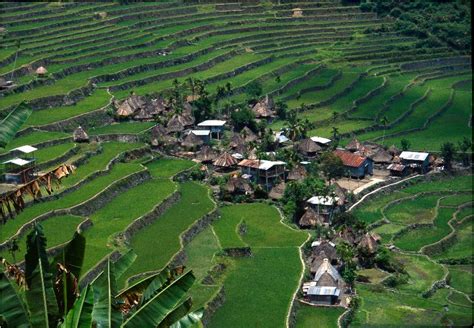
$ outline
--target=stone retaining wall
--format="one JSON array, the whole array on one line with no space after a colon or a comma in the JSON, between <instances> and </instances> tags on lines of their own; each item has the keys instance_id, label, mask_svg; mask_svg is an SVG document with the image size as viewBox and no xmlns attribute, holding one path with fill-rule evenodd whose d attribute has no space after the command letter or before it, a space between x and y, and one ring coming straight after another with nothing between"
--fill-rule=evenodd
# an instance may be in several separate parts
<instances>
[{"instance_id":1,"label":"stone retaining wall","mask_svg":"<svg viewBox=\"0 0 474 328\"><path fill-rule=\"evenodd\" d=\"M204 327L208 326L213 315L221 306L223 306L226 300L226 296L224 286L221 286L221 287L214 297L206 304L201 322L203 323Z\"/></svg>"}]
</instances>

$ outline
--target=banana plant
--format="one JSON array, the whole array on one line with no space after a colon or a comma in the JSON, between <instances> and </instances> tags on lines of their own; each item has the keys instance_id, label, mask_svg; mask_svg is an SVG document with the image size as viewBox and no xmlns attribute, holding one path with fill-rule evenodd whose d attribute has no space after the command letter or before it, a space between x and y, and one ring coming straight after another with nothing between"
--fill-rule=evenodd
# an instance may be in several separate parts
<instances>
[{"instance_id":1,"label":"banana plant","mask_svg":"<svg viewBox=\"0 0 474 328\"><path fill-rule=\"evenodd\" d=\"M26 103L21 103L10 112L4 119L0 121L0 147L5 147L13 138L32 113L32 109L25 104Z\"/></svg>"},{"instance_id":2,"label":"banana plant","mask_svg":"<svg viewBox=\"0 0 474 328\"><path fill-rule=\"evenodd\" d=\"M78 282L85 253L85 238L78 232L58 256L49 263L46 248L46 239L40 225L36 224L27 238L27 251L25 257L25 272L15 265L9 265L3 260L6 270L0 269L0 326L17 327L65 327L69 328L88 327L133 327L184 328L200 326L203 309L189 313L192 306L191 300L187 295L195 279L191 271L181 274L181 270L172 270L166 269L135 281L123 290L118 290L117 281L133 263L137 256L133 251L129 251L114 262L108 259L103 271L86 287L79 291Z\"/></svg>"}]
</instances>

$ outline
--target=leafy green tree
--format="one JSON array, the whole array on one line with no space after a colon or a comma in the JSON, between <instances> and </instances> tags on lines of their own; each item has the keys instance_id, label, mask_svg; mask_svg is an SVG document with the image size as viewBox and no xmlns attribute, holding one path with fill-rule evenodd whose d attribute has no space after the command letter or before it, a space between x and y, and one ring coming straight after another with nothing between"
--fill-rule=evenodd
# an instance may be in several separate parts
<instances>
[{"instance_id":1,"label":"leafy green tree","mask_svg":"<svg viewBox=\"0 0 474 328\"><path fill-rule=\"evenodd\" d=\"M403 151L408 151L406 150L410 149L411 144L410 141L404 138L402 139L401 140L401 147Z\"/></svg>"},{"instance_id":2,"label":"leafy green tree","mask_svg":"<svg viewBox=\"0 0 474 328\"><path fill-rule=\"evenodd\" d=\"M471 151L472 153L472 142L470 138L464 137L463 140L458 142L458 146L460 153L460 158L464 166L468 166L470 162L471 155L467 152Z\"/></svg>"},{"instance_id":3,"label":"leafy green tree","mask_svg":"<svg viewBox=\"0 0 474 328\"><path fill-rule=\"evenodd\" d=\"M456 152L456 146L451 142L446 142L442 144L441 149L441 155L444 160L444 162L445 166L448 171L451 170L452 166L452 161Z\"/></svg>"},{"instance_id":4,"label":"leafy green tree","mask_svg":"<svg viewBox=\"0 0 474 328\"><path fill-rule=\"evenodd\" d=\"M231 119L236 130L240 131L243 127L247 126L253 130L257 129L256 128L256 123L254 114L249 108L243 107L232 112L231 117Z\"/></svg>"},{"instance_id":5,"label":"leafy green tree","mask_svg":"<svg viewBox=\"0 0 474 328\"><path fill-rule=\"evenodd\" d=\"M322 154L321 159L320 166L321 170L329 181L344 176L346 172L345 171L342 160L331 152L326 152Z\"/></svg>"},{"instance_id":6,"label":"leafy green tree","mask_svg":"<svg viewBox=\"0 0 474 328\"><path fill-rule=\"evenodd\" d=\"M260 82L253 80L255 81L250 82L245 88L245 91L249 98L253 99L257 98L261 96L263 92L263 90L262 86Z\"/></svg>"},{"instance_id":7,"label":"leafy green tree","mask_svg":"<svg viewBox=\"0 0 474 328\"><path fill-rule=\"evenodd\" d=\"M288 106L286 103L279 100L275 104L276 113L279 119L284 120L286 119L288 110Z\"/></svg>"},{"instance_id":8,"label":"leafy green tree","mask_svg":"<svg viewBox=\"0 0 474 328\"><path fill-rule=\"evenodd\" d=\"M299 219L304 212L304 208L306 204L307 199L315 195L326 195L328 191L323 181L319 179L313 177L309 177L301 181L293 181L287 184L284 194L283 201L285 214L290 218Z\"/></svg>"}]
</instances>

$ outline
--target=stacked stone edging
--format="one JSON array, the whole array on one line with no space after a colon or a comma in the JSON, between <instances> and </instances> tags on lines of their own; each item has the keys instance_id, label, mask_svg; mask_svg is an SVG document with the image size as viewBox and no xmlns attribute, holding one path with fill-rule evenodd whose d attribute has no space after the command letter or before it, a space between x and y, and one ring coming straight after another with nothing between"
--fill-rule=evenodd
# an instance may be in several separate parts
<instances>
[{"instance_id":1,"label":"stacked stone edging","mask_svg":"<svg viewBox=\"0 0 474 328\"><path fill-rule=\"evenodd\" d=\"M219 290L211 300L207 303L205 307L203 316L201 320L202 324L206 327L208 326L212 317L217 310L222 306L223 306L226 300L226 296L224 286L221 286Z\"/></svg>"}]
</instances>

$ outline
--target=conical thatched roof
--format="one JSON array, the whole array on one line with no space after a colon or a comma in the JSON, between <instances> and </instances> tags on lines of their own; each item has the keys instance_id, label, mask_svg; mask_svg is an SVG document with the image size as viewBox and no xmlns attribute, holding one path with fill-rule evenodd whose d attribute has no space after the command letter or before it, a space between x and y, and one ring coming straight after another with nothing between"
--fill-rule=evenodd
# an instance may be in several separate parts
<instances>
[{"instance_id":1,"label":"conical thatched roof","mask_svg":"<svg viewBox=\"0 0 474 328\"><path fill-rule=\"evenodd\" d=\"M159 97L155 99L152 99L150 104L153 108L153 113L159 114L166 111L167 109L166 101L161 97Z\"/></svg>"},{"instance_id":2,"label":"conical thatched roof","mask_svg":"<svg viewBox=\"0 0 474 328\"><path fill-rule=\"evenodd\" d=\"M89 140L89 136L81 126L77 126L79 127L73 132L73 140L76 142L88 142Z\"/></svg>"},{"instance_id":3,"label":"conical thatched roof","mask_svg":"<svg viewBox=\"0 0 474 328\"><path fill-rule=\"evenodd\" d=\"M190 132L185 138L182 143L181 143L183 147L193 148L201 145L204 143L202 139L195 135L194 133Z\"/></svg>"},{"instance_id":4,"label":"conical thatched roof","mask_svg":"<svg viewBox=\"0 0 474 328\"><path fill-rule=\"evenodd\" d=\"M319 225L324 225L324 219L322 216L318 215L316 211L310 207L308 207L302 217L301 217L299 221L299 225L302 227L315 227Z\"/></svg>"},{"instance_id":5,"label":"conical thatched roof","mask_svg":"<svg viewBox=\"0 0 474 328\"><path fill-rule=\"evenodd\" d=\"M362 248L366 250L369 254L373 254L377 251L378 247L377 241L376 238L369 233L366 233L359 243L358 246L358 248Z\"/></svg>"},{"instance_id":6,"label":"conical thatched roof","mask_svg":"<svg viewBox=\"0 0 474 328\"><path fill-rule=\"evenodd\" d=\"M286 186L285 182L281 182L273 187L270 191L268 195L271 199L273 199L277 200L282 198L284 194Z\"/></svg>"},{"instance_id":7,"label":"conical thatched roof","mask_svg":"<svg viewBox=\"0 0 474 328\"><path fill-rule=\"evenodd\" d=\"M175 114L168 122L167 125L167 131L170 132L180 132L184 130L184 124L181 122L180 117L180 116Z\"/></svg>"},{"instance_id":8,"label":"conical thatched roof","mask_svg":"<svg viewBox=\"0 0 474 328\"><path fill-rule=\"evenodd\" d=\"M145 106L147 102L145 97L132 94L134 95L129 96L126 101L127 101L134 111L138 110L144 107L146 107Z\"/></svg>"},{"instance_id":9,"label":"conical thatched roof","mask_svg":"<svg viewBox=\"0 0 474 328\"><path fill-rule=\"evenodd\" d=\"M396 156L400 154L400 150L394 145L391 145L388 149L388 151L392 156Z\"/></svg>"},{"instance_id":10,"label":"conical thatched roof","mask_svg":"<svg viewBox=\"0 0 474 328\"><path fill-rule=\"evenodd\" d=\"M48 72L46 68L42 66L38 67L36 70L36 74L41 75L47 74Z\"/></svg>"},{"instance_id":11,"label":"conical thatched roof","mask_svg":"<svg viewBox=\"0 0 474 328\"><path fill-rule=\"evenodd\" d=\"M393 156L387 151L381 148L379 148L371 157L374 162L377 163L390 163L392 160Z\"/></svg>"},{"instance_id":12,"label":"conical thatched roof","mask_svg":"<svg viewBox=\"0 0 474 328\"><path fill-rule=\"evenodd\" d=\"M217 155L215 151L209 146L208 145L204 145L198 153L197 151L196 158L196 159L201 161L202 162L211 162L216 159Z\"/></svg>"},{"instance_id":13,"label":"conical thatched roof","mask_svg":"<svg viewBox=\"0 0 474 328\"><path fill-rule=\"evenodd\" d=\"M307 138L300 141L297 147L300 152L305 153L312 153L317 152L322 150L322 148L315 142L312 139L308 138Z\"/></svg>"},{"instance_id":14,"label":"conical thatched roof","mask_svg":"<svg viewBox=\"0 0 474 328\"><path fill-rule=\"evenodd\" d=\"M238 160L233 157L232 155L227 152L225 152L219 156L213 163L214 166L222 167L224 168L228 168L237 165L238 161Z\"/></svg>"},{"instance_id":15,"label":"conical thatched roof","mask_svg":"<svg viewBox=\"0 0 474 328\"><path fill-rule=\"evenodd\" d=\"M273 100L267 95L266 97L258 102L253 106L252 110L255 115L256 118L266 118L274 116L274 111L273 113L274 105Z\"/></svg>"},{"instance_id":16,"label":"conical thatched roof","mask_svg":"<svg viewBox=\"0 0 474 328\"><path fill-rule=\"evenodd\" d=\"M346 190L339 185L338 183L335 183L333 184L334 188L334 192L335 196L339 198L336 203L340 206L344 205L346 198L347 190Z\"/></svg>"},{"instance_id":17,"label":"conical thatched roof","mask_svg":"<svg viewBox=\"0 0 474 328\"><path fill-rule=\"evenodd\" d=\"M248 194L252 192L252 188L247 180L241 177L231 177L228 181L225 186L225 190L229 192L230 193L241 193Z\"/></svg>"},{"instance_id":18,"label":"conical thatched roof","mask_svg":"<svg viewBox=\"0 0 474 328\"><path fill-rule=\"evenodd\" d=\"M246 143L247 142L252 142L257 140L258 138L258 137L251 129L246 126L241 130L240 135Z\"/></svg>"},{"instance_id":19,"label":"conical thatched roof","mask_svg":"<svg viewBox=\"0 0 474 328\"><path fill-rule=\"evenodd\" d=\"M346 145L346 149L352 152L358 151L363 148L363 146L359 141L359 140L355 138L353 139L352 139L350 143Z\"/></svg>"},{"instance_id":20,"label":"conical thatched roof","mask_svg":"<svg viewBox=\"0 0 474 328\"><path fill-rule=\"evenodd\" d=\"M234 133L231 138L230 141L229 146L232 148L236 148L245 145L245 141L242 136L236 133Z\"/></svg>"},{"instance_id":21,"label":"conical thatched roof","mask_svg":"<svg viewBox=\"0 0 474 328\"><path fill-rule=\"evenodd\" d=\"M191 126L195 123L195 119L192 115L191 113L183 112L184 113L180 115L180 119L183 125L186 126Z\"/></svg>"},{"instance_id":22,"label":"conical thatched roof","mask_svg":"<svg viewBox=\"0 0 474 328\"><path fill-rule=\"evenodd\" d=\"M129 117L134 114L134 110L126 100L120 104L116 112L116 116L124 118Z\"/></svg>"},{"instance_id":23,"label":"conical thatched roof","mask_svg":"<svg viewBox=\"0 0 474 328\"><path fill-rule=\"evenodd\" d=\"M138 110L135 114L134 117L134 119L139 120L148 120L153 119L155 115L153 112L153 108L148 106L146 106L139 109Z\"/></svg>"},{"instance_id":24,"label":"conical thatched roof","mask_svg":"<svg viewBox=\"0 0 474 328\"><path fill-rule=\"evenodd\" d=\"M287 177L288 180L294 180L292 181L302 180L308 175L306 170L303 166L299 165L297 165L290 171Z\"/></svg>"},{"instance_id":25,"label":"conical thatched roof","mask_svg":"<svg viewBox=\"0 0 474 328\"><path fill-rule=\"evenodd\" d=\"M151 130L151 136L154 138L161 137L167 134L167 130L160 124L156 124Z\"/></svg>"}]
</instances>

